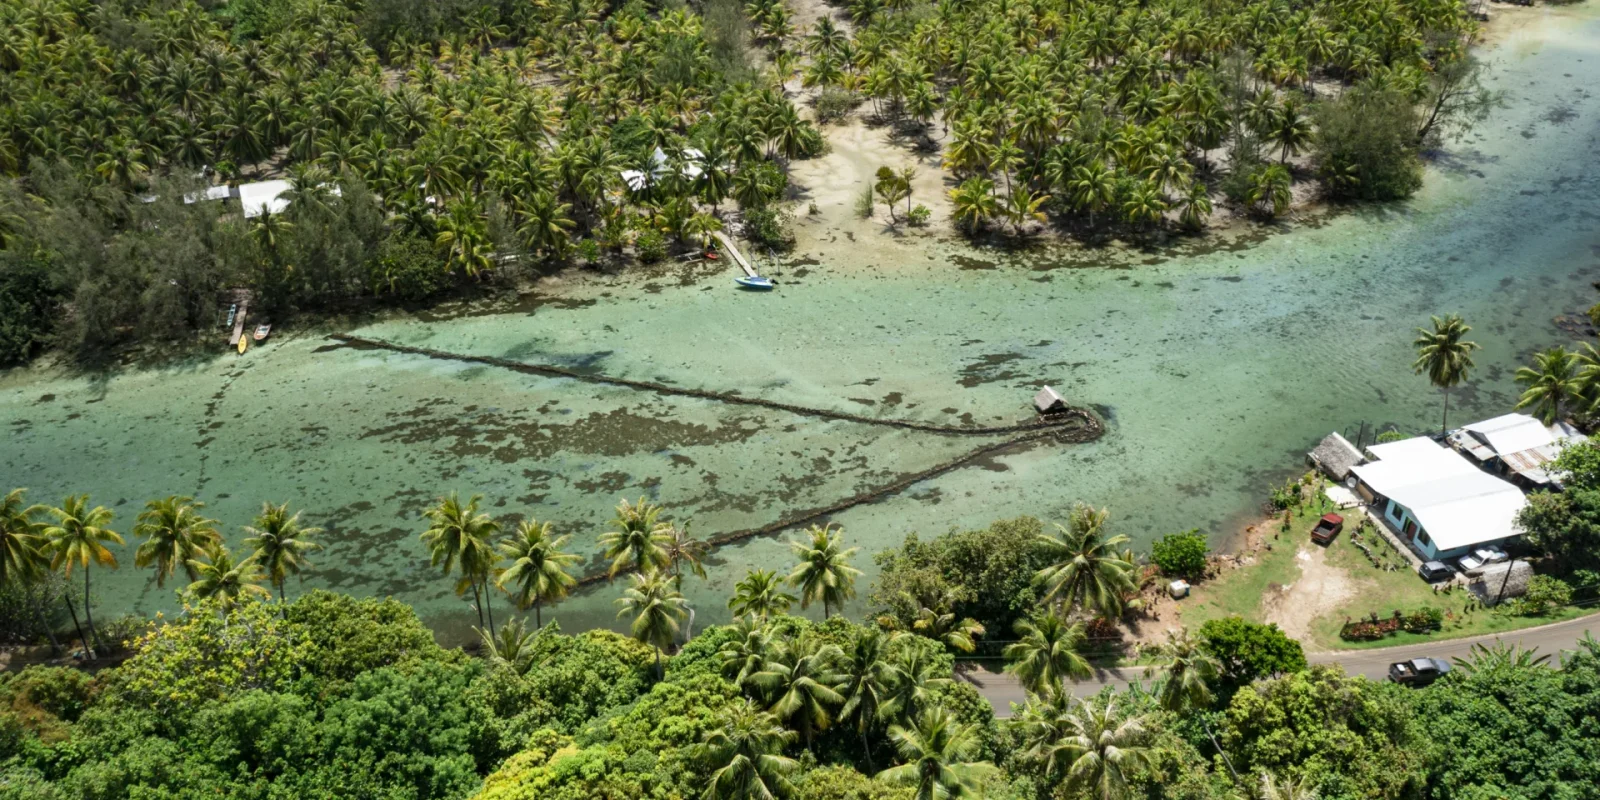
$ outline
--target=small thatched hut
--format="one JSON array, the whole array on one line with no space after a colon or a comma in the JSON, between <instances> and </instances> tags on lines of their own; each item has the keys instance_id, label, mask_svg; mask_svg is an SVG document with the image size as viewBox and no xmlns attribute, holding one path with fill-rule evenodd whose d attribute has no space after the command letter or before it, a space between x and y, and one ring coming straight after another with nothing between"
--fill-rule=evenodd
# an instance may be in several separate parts
<instances>
[{"instance_id":1,"label":"small thatched hut","mask_svg":"<svg viewBox=\"0 0 1600 800\"><path fill-rule=\"evenodd\" d=\"M1352 467L1361 463L1365 460L1359 450L1338 432L1332 432L1321 441L1307 456L1309 463L1337 481L1343 481L1350 473Z\"/></svg>"},{"instance_id":2,"label":"small thatched hut","mask_svg":"<svg viewBox=\"0 0 1600 800\"><path fill-rule=\"evenodd\" d=\"M1033 401L1038 413L1045 415L1062 412L1068 410L1068 406L1063 396L1052 387L1047 385L1038 392Z\"/></svg>"},{"instance_id":3,"label":"small thatched hut","mask_svg":"<svg viewBox=\"0 0 1600 800\"><path fill-rule=\"evenodd\" d=\"M1529 582L1534 573L1532 568L1526 561L1517 560L1509 562L1485 566L1477 577L1469 584L1469 589L1485 606L1492 606L1503 600L1521 596L1526 593Z\"/></svg>"}]
</instances>

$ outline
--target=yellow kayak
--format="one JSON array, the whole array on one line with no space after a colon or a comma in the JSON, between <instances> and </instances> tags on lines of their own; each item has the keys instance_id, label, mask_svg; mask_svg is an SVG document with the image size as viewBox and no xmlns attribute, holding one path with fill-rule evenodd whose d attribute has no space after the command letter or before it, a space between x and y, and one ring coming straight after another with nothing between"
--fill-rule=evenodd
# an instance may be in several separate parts
<instances>
[{"instance_id":1,"label":"yellow kayak","mask_svg":"<svg viewBox=\"0 0 1600 800\"><path fill-rule=\"evenodd\" d=\"M241 335L239 339L237 349L239 354L244 354L249 346L249 338Z\"/></svg>"}]
</instances>

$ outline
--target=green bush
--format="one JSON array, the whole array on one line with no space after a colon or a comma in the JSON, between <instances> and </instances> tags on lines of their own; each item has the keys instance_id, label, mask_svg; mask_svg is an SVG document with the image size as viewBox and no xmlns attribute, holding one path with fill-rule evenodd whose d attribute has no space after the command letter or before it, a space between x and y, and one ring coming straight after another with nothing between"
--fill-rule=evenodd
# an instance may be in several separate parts
<instances>
[{"instance_id":1,"label":"green bush","mask_svg":"<svg viewBox=\"0 0 1600 800\"><path fill-rule=\"evenodd\" d=\"M1197 528L1186 532L1166 534L1152 545L1151 560L1168 576L1174 577L1197 578L1203 574L1207 563L1209 548L1206 538L1200 534Z\"/></svg>"},{"instance_id":2,"label":"green bush","mask_svg":"<svg viewBox=\"0 0 1600 800\"><path fill-rule=\"evenodd\" d=\"M1382 201L1407 198L1422 186L1423 166L1414 144L1418 126L1417 111L1410 99L1397 90L1358 86L1317 105L1314 115L1318 132L1313 156L1319 173L1332 197Z\"/></svg>"},{"instance_id":3,"label":"green bush","mask_svg":"<svg viewBox=\"0 0 1600 800\"><path fill-rule=\"evenodd\" d=\"M794 236L788 229L784 213L771 206L745 209L743 214L745 235L751 240L765 246L784 252L794 245Z\"/></svg>"},{"instance_id":4,"label":"green bush","mask_svg":"<svg viewBox=\"0 0 1600 800\"><path fill-rule=\"evenodd\" d=\"M53 329L53 313L60 300L59 293L52 284L48 265L33 257L7 250L0 250L0 367L26 362L45 344Z\"/></svg>"},{"instance_id":5,"label":"green bush","mask_svg":"<svg viewBox=\"0 0 1600 800\"><path fill-rule=\"evenodd\" d=\"M824 87L818 94L814 102L815 117L819 122L828 123L839 121L849 115L861 102L861 98L853 92L837 87Z\"/></svg>"},{"instance_id":6,"label":"green bush","mask_svg":"<svg viewBox=\"0 0 1600 800\"><path fill-rule=\"evenodd\" d=\"M666 238L658 231L651 229L642 232L635 240L635 245L639 259L643 263L650 264L658 262L665 258L668 251Z\"/></svg>"},{"instance_id":7,"label":"green bush","mask_svg":"<svg viewBox=\"0 0 1600 800\"><path fill-rule=\"evenodd\" d=\"M446 270L446 266L431 243L419 237L407 235L393 235L384 239L375 258L369 264L368 282L374 293L387 293L409 301L419 301L450 285L451 279Z\"/></svg>"},{"instance_id":8,"label":"green bush","mask_svg":"<svg viewBox=\"0 0 1600 800\"><path fill-rule=\"evenodd\" d=\"M1570 585L1558 578L1547 575L1535 575L1530 580L1525 594L1510 604L1513 613L1521 615L1538 616L1569 605L1572 599L1572 589Z\"/></svg>"},{"instance_id":9,"label":"green bush","mask_svg":"<svg viewBox=\"0 0 1600 800\"><path fill-rule=\"evenodd\" d=\"M1235 686L1242 686L1261 678L1298 672L1307 669L1307 661L1300 643L1284 634L1275 624L1260 624L1234 616L1206 621L1199 630L1203 648L1221 662L1225 681Z\"/></svg>"},{"instance_id":10,"label":"green bush","mask_svg":"<svg viewBox=\"0 0 1600 800\"><path fill-rule=\"evenodd\" d=\"M921 204L917 204L908 214L908 223L915 227L922 227L927 225L931 217L931 210Z\"/></svg>"}]
</instances>

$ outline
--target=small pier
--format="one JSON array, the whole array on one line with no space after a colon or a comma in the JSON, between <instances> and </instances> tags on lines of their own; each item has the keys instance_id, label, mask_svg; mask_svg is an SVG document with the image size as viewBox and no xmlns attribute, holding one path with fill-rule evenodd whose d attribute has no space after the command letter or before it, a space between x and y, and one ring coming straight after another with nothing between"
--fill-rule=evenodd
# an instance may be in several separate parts
<instances>
[{"instance_id":1,"label":"small pier","mask_svg":"<svg viewBox=\"0 0 1600 800\"><path fill-rule=\"evenodd\" d=\"M715 231L712 235L748 277L758 277L758 274L738 250L730 238L720 231Z\"/></svg>"},{"instance_id":2,"label":"small pier","mask_svg":"<svg viewBox=\"0 0 1600 800\"><path fill-rule=\"evenodd\" d=\"M244 297L238 304L238 308L235 317L235 322L228 341L229 346L237 346L238 342L243 335L246 317L249 304L249 297Z\"/></svg>"}]
</instances>

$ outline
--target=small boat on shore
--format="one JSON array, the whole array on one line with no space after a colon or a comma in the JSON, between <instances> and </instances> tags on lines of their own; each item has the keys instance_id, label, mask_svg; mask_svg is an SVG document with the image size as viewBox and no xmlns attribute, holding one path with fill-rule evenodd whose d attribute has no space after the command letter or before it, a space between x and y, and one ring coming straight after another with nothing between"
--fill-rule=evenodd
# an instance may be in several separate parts
<instances>
[{"instance_id":1,"label":"small boat on shore","mask_svg":"<svg viewBox=\"0 0 1600 800\"><path fill-rule=\"evenodd\" d=\"M741 276L735 278L736 283L745 288L764 291L773 289L775 285L770 279L763 276L755 275L757 276Z\"/></svg>"},{"instance_id":2,"label":"small boat on shore","mask_svg":"<svg viewBox=\"0 0 1600 800\"><path fill-rule=\"evenodd\" d=\"M239 336L237 347L237 352L241 355L245 353L249 345L249 337Z\"/></svg>"},{"instance_id":3,"label":"small boat on shore","mask_svg":"<svg viewBox=\"0 0 1600 800\"><path fill-rule=\"evenodd\" d=\"M261 342L266 340L270 334L271 328L271 324L261 324L256 329L253 335L254 341Z\"/></svg>"}]
</instances>

